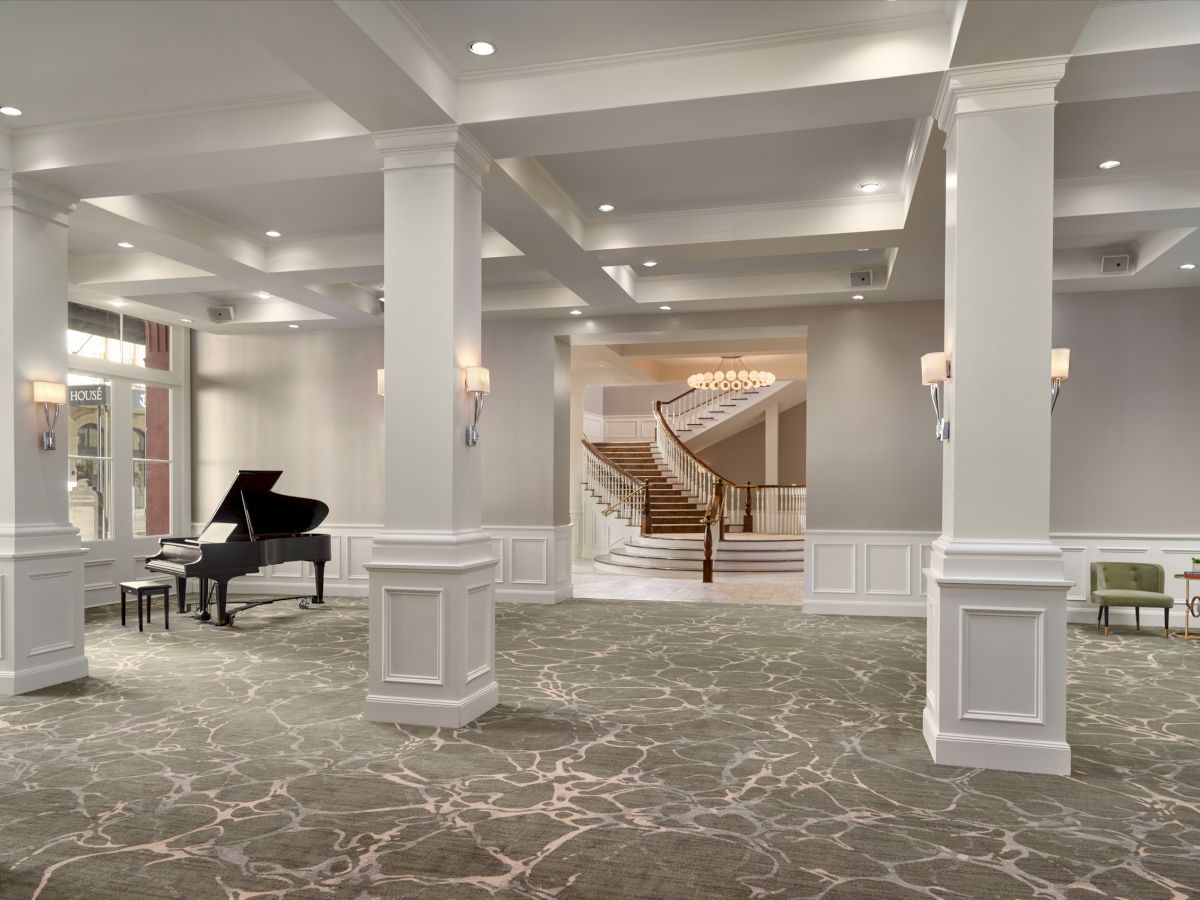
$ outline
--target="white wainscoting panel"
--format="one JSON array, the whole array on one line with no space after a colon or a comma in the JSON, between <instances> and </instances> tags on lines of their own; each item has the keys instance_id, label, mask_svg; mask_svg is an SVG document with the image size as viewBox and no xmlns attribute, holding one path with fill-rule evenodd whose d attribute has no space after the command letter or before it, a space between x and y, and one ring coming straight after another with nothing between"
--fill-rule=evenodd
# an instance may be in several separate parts
<instances>
[{"instance_id":1,"label":"white wainscoting panel","mask_svg":"<svg viewBox=\"0 0 1200 900\"><path fill-rule=\"evenodd\" d=\"M809 530L806 535L810 564L806 570L805 613L925 616L929 588L925 573L937 532L908 531L862 532L835 530ZM1065 577L1074 583L1068 594L1068 621L1094 624L1097 610L1090 602L1090 564L1107 560L1163 564L1166 574L1166 592L1177 598L1171 617L1172 628L1183 626L1185 582L1174 575L1192 569L1191 557L1200 557L1200 536L1057 533L1049 537L1063 552ZM1115 608L1109 611L1111 624L1133 625L1133 609ZM920 573L905 575L904 556L920 562ZM1160 627L1160 619L1152 614L1143 627Z\"/></svg>"},{"instance_id":2,"label":"white wainscoting panel","mask_svg":"<svg viewBox=\"0 0 1200 900\"><path fill-rule=\"evenodd\" d=\"M503 602L554 603L572 597L571 556L572 526L520 526L486 525L482 529L490 534L502 562L498 568L495 588L496 600Z\"/></svg>"},{"instance_id":3,"label":"white wainscoting panel","mask_svg":"<svg viewBox=\"0 0 1200 900\"><path fill-rule=\"evenodd\" d=\"M629 415L627 416L607 416L602 418L602 428L603 440L608 442L617 441L654 441L656 430L656 421L653 415L643 415L637 416Z\"/></svg>"},{"instance_id":4,"label":"white wainscoting panel","mask_svg":"<svg viewBox=\"0 0 1200 900\"><path fill-rule=\"evenodd\" d=\"M389 682L444 685L445 605L444 591L435 589L385 588L382 593L382 620L384 636L384 648L382 681Z\"/></svg>"},{"instance_id":5,"label":"white wainscoting panel","mask_svg":"<svg viewBox=\"0 0 1200 900\"><path fill-rule=\"evenodd\" d=\"M469 682L491 671L493 632L493 595L489 584L482 584L467 588L467 614L466 645L465 650L466 678Z\"/></svg>"},{"instance_id":6,"label":"white wainscoting panel","mask_svg":"<svg viewBox=\"0 0 1200 900\"><path fill-rule=\"evenodd\" d=\"M1043 696L1044 611L1037 608L996 608L965 606L960 609L960 718L1038 724L1044 724ZM996 672L1005 672L1005 678L996 678Z\"/></svg>"},{"instance_id":7,"label":"white wainscoting panel","mask_svg":"<svg viewBox=\"0 0 1200 900\"><path fill-rule=\"evenodd\" d=\"M807 568L812 574L813 593L851 594L856 593L857 575L857 545L852 542L828 540L815 540L811 532L805 537L812 568Z\"/></svg>"},{"instance_id":8,"label":"white wainscoting panel","mask_svg":"<svg viewBox=\"0 0 1200 900\"><path fill-rule=\"evenodd\" d=\"M28 648L26 655L30 657L69 649L75 646L75 618L82 613L76 607L76 600L72 591L73 570L29 573L25 580L26 585L23 600L28 618L25 644Z\"/></svg>"},{"instance_id":9,"label":"white wainscoting panel","mask_svg":"<svg viewBox=\"0 0 1200 900\"><path fill-rule=\"evenodd\" d=\"M890 595L908 597L912 594L912 549L908 543L866 543L864 547L865 593L869 595Z\"/></svg>"}]
</instances>

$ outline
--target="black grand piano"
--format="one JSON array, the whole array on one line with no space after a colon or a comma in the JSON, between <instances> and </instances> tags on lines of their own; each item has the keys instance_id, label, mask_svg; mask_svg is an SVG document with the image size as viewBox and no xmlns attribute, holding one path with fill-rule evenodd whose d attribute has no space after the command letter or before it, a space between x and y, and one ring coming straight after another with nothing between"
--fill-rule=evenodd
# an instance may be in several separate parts
<instances>
[{"instance_id":1,"label":"black grand piano","mask_svg":"<svg viewBox=\"0 0 1200 900\"><path fill-rule=\"evenodd\" d=\"M186 582L189 577L200 578L199 620L209 621L213 618L210 609L214 587L217 607L216 625L231 625L237 613L256 606L287 600L299 600L301 608L308 608L310 603L323 604L324 565L331 559L330 535L308 533L326 519L329 507L319 500L281 495L270 490L282 475L281 471L240 470L220 505L198 538L162 538L159 553L145 561L147 569L176 577L180 612L185 611ZM258 570L263 567L293 561L308 561L314 564L316 595L258 599L230 608L226 605L229 580Z\"/></svg>"}]
</instances>

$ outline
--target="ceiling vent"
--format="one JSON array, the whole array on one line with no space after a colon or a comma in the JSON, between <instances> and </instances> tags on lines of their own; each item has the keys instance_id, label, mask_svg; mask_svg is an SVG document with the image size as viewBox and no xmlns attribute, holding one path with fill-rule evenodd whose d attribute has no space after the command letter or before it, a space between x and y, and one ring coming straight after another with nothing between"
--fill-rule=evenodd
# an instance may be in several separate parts
<instances>
[{"instance_id":1,"label":"ceiling vent","mask_svg":"<svg viewBox=\"0 0 1200 900\"><path fill-rule=\"evenodd\" d=\"M873 283L873 273L870 269L869 270L853 271L850 274L850 287L854 288L861 287L870 287Z\"/></svg>"},{"instance_id":2,"label":"ceiling vent","mask_svg":"<svg viewBox=\"0 0 1200 900\"><path fill-rule=\"evenodd\" d=\"M225 323L232 322L235 318L235 309L231 306L216 306L208 308L208 316L213 323Z\"/></svg>"},{"instance_id":3,"label":"ceiling vent","mask_svg":"<svg viewBox=\"0 0 1200 900\"><path fill-rule=\"evenodd\" d=\"M1131 270L1129 254L1101 256L1101 274L1128 274Z\"/></svg>"}]
</instances>

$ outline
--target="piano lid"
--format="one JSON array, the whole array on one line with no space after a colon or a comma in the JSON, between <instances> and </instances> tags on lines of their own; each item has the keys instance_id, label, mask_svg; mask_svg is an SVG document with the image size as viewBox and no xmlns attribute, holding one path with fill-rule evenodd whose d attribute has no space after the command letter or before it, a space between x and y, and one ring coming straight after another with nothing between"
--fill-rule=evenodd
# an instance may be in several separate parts
<instances>
[{"instance_id":1,"label":"piano lid","mask_svg":"<svg viewBox=\"0 0 1200 900\"><path fill-rule=\"evenodd\" d=\"M328 515L328 506L321 501L276 494L270 490L283 474L277 470L240 470L221 503L199 536L199 542L206 543L233 541L245 541L257 538L304 533L316 528Z\"/></svg>"}]
</instances>

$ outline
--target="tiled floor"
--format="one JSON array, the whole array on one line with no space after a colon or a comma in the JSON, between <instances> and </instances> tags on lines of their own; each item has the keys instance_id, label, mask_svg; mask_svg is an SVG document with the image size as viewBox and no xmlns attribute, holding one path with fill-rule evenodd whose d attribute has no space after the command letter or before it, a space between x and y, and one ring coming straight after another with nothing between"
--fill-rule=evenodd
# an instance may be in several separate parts
<instances>
[{"instance_id":1,"label":"tiled floor","mask_svg":"<svg viewBox=\"0 0 1200 900\"><path fill-rule=\"evenodd\" d=\"M718 573L713 584L703 584L698 575L693 579L659 578L597 572L591 561L576 561L573 568L574 596L583 599L750 604L755 605L800 605L803 600L803 573L729 575Z\"/></svg>"}]
</instances>

